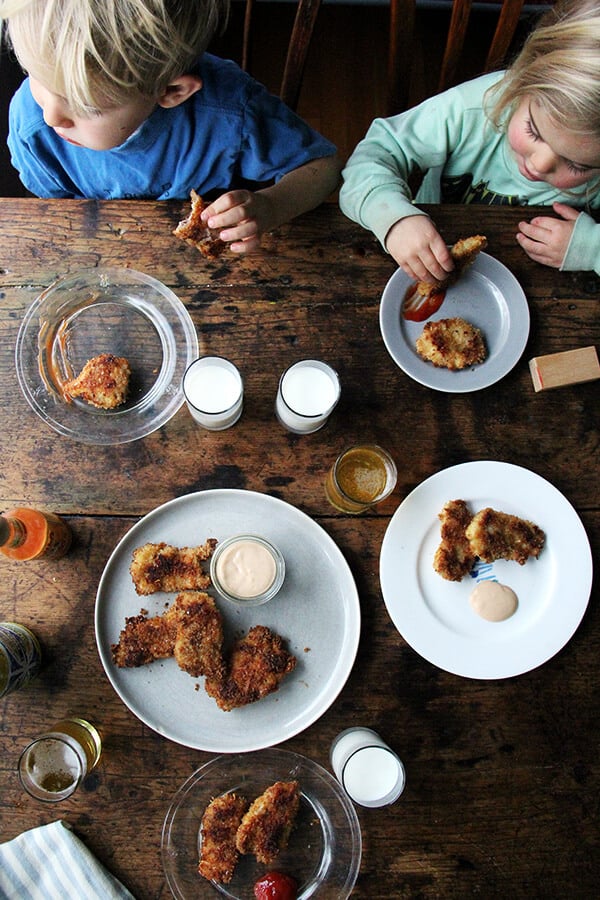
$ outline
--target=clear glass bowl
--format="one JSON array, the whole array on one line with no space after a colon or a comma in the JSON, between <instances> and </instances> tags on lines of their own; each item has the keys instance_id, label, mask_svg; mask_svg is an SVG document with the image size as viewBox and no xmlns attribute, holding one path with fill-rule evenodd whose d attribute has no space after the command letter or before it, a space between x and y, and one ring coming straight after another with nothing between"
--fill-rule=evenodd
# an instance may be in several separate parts
<instances>
[{"instance_id":1,"label":"clear glass bowl","mask_svg":"<svg viewBox=\"0 0 600 900\"><path fill-rule=\"evenodd\" d=\"M15 357L18 378L23 394L34 411L58 433L86 443L112 445L136 440L160 428L178 411L184 401L181 383L186 368L198 354L198 338L188 311L179 299L168 287L149 275L126 268L99 268L73 273L55 282L38 297L27 311L18 334ZM67 400L61 388L62 383L80 372L88 360L103 353L125 357L132 368L127 402L114 409L100 409L80 399Z\"/></svg>"},{"instance_id":2,"label":"clear glass bowl","mask_svg":"<svg viewBox=\"0 0 600 900\"><path fill-rule=\"evenodd\" d=\"M272 748L258 752L217 756L197 770L176 793L164 821L161 845L162 862L169 888L177 900L219 896L233 900L247 900L252 896L254 883L268 871L276 869L293 877L298 884L298 900L314 897L320 900L345 900L350 896L360 868L362 847L360 825L353 805L335 778L326 770L308 758L286 750ZM206 880L197 872L201 845L200 825L206 807L213 798L228 792L241 794L251 801L277 780L298 780L301 795L299 812L286 849L279 854L275 863L269 866L258 863L253 855L241 855L228 885Z\"/></svg>"},{"instance_id":3,"label":"clear glass bowl","mask_svg":"<svg viewBox=\"0 0 600 900\"><path fill-rule=\"evenodd\" d=\"M218 543L210 562L210 574L213 587L225 599L243 606L256 606L264 604L275 596L282 586L285 578L285 560L278 548L268 540L255 534L239 534ZM271 556L275 565L275 572L273 580L263 592L245 596L234 592L230 586L226 586L219 576L219 561L224 552L242 542L256 543L267 551Z\"/></svg>"}]
</instances>

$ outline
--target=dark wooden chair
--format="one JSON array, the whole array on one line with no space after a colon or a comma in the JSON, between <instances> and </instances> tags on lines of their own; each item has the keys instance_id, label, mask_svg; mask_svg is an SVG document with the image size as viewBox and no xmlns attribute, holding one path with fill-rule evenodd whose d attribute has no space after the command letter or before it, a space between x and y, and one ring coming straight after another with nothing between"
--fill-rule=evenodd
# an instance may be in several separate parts
<instances>
[{"instance_id":1,"label":"dark wooden chair","mask_svg":"<svg viewBox=\"0 0 600 900\"><path fill-rule=\"evenodd\" d=\"M409 104L410 90L415 42L416 0L390 0L390 37L388 67L388 83L389 87L388 114L392 115L406 109ZM437 84L437 92L442 91L456 83L459 64L463 50L472 9L472 0L453 0L445 47L441 55L441 62ZM487 14L492 16L497 10L497 23L487 50L484 65L479 74L498 68L505 58L513 40L523 11L524 0L499 0ZM436 65L436 59L427 56L428 46L421 48L425 66Z\"/></svg>"},{"instance_id":2,"label":"dark wooden chair","mask_svg":"<svg viewBox=\"0 0 600 900\"><path fill-rule=\"evenodd\" d=\"M298 0L295 17L288 46L279 94L282 100L293 110L297 109L298 102L309 49L319 9L321 4L321 0ZM246 0L245 13L243 29L243 40L241 66L246 71L251 71L251 65L253 18L255 0Z\"/></svg>"}]
</instances>

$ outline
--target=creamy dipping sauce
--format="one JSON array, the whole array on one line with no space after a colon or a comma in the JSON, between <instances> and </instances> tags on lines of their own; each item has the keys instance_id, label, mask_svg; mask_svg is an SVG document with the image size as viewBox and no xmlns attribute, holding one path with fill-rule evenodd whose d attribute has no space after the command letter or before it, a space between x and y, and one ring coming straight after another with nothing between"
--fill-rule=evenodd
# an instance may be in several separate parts
<instances>
[{"instance_id":1,"label":"creamy dipping sauce","mask_svg":"<svg viewBox=\"0 0 600 900\"><path fill-rule=\"evenodd\" d=\"M262 544L249 538L245 538L233 543L222 551L217 560L216 573L219 581L226 591L236 597L243 599L251 599L260 595L269 589L275 580L277 569L276 562L270 550Z\"/></svg>"},{"instance_id":2,"label":"creamy dipping sauce","mask_svg":"<svg viewBox=\"0 0 600 900\"><path fill-rule=\"evenodd\" d=\"M489 622L499 622L507 619L514 614L518 605L517 595L509 587L493 581L481 581L472 591L469 598L472 609L480 616Z\"/></svg>"}]
</instances>

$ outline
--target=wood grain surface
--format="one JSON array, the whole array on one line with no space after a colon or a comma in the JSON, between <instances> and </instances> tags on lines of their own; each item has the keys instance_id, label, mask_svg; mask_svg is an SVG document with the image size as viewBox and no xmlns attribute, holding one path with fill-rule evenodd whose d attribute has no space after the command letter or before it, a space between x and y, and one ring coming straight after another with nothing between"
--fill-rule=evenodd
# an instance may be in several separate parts
<instances>
[{"instance_id":1,"label":"wood grain surface","mask_svg":"<svg viewBox=\"0 0 600 900\"><path fill-rule=\"evenodd\" d=\"M531 328L526 350L514 369L495 385L472 394L444 394L415 383L394 364L380 337L378 310L381 293L395 266L373 237L328 204L267 236L262 253L245 259L228 254L210 263L170 233L187 209L186 203L1 200L0 205L0 418L2 424L1 509L19 504L51 509L67 518L75 534L71 552L58 562L13 563L0 555L0 618L29 625L43 642L45 664L37 681L0 701L0 842L59 817L70 823L92 851L141 900L169 897L160 859L161 827L172 796L185 779L212 755L170 743L140 722L117 697L103 670L95 644L94 605L99 578L116 543L141 516L174 497L209 488L242 488L277 496L313 517L336 542L349 563L359 591L362 620L360 647L352 673L336 701L312 727L282 744L329 769L329 744L340 730L359 723L374 728L401 755L407 770L407 788L398 803L376 811L357 807L363 838L363 861L353 898L588 898L597 894L600 618L597 585L581 625L566 646L545 665L512 679L479 681L448 674L421 658L396 632L382 599L378 556L389 520L403 498L431 474L458 463L489 458L527 467L554 484L575 507L587 531L595 559L600 545L600 507L598 487L598 381L535 393L527 363L533 357L598 344L600 280L591 273L560 273L530 262L515 242L516 224L533 210L474 207L429 208L448 243L474 232L488 235L488 252L509 267L523 287L530 306ZM196 326L202 353L224 354L239 366L245 381L245 410L237 426L215 434L198 428L184 406L163 428L139 441L110 447L87 445L56 434L27 406L15 374L14 347L24 313L42 290L61 275L96 266L128 266L159 278L182 299ZM66 714L84 715L99 726L105 743L100 764L72 799L53 808L30 799L19 786L15 764L26 741ZM344 446L365 441L383 444L398 464L398 484L391 497L367 515L346 517L329 507L322 488L326 472ZM276 422L273 408L279 375L288 364L310 356L328 361L340 374L343 396L325 429L312 435L291 435Z\"/></svg>"}]
</instances>

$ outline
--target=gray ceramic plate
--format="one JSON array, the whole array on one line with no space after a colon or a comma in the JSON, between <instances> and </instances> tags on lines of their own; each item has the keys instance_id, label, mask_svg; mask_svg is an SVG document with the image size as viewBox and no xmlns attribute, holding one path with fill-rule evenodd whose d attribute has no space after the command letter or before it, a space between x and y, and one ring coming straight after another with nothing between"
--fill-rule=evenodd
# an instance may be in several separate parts
<instances>
[{"instance_id":1,"label":"gray ceramic plate","mask_svg":"<svg viewBox=\"0 0 600 900\"><path fill-rule=\"evenodd\" d=\"M96 639L104 668L117 693L134 714L154 730L185 746L213 752L244 752L274 745L304 730L326 711L347 681L356 656L360 631L360 606L355 582L341 551L323 529L307 515L277 498L254 492L224 489L193 493L168 502L141 519L118 544L106 566L99 585L96 604ZM152 615L160 614L175 595L159 594L141 597L136 594L129 571L133 550L146 542L165 542L178 546L194 546L213 536L219 540L241 533L260 534L274 543L285 557L286 577L280 592L266 604L246 609L215 597L223 615L226 645L254 625L265 625L280 634L299 661L294 671L284 679L278 691L251 705L228 712L221 711L204 690L202 678L191 678L171 658L134 669L120 669L112 662L111 645L117 642L127 616L137 615L143 607Z\"/></svg>"},{"instance_id":2,"label":"gray ceramic plate","mask_svg":"<svg viewBox=\"0 0 600 900\"><path fill-rule=\"evenodd\" d=\"M427 322L445 318L460 317L481 329L489 354L483 363L463 370L455 371L436 367L419 356L414 345L426 322L407 321L402 317L401 308L405 294L412 281L400 268L393 274L384 290L380 306L380 328L386 348L399 367L414 380L428 387L445 392L460 393L472 392L490 386L506 375L516 364L524 351L529 333L530 318L526 297L517 280L503 264L487 254L480 253L471 268L448 290L442 306Z\"/></svg>"}]
</instances>

